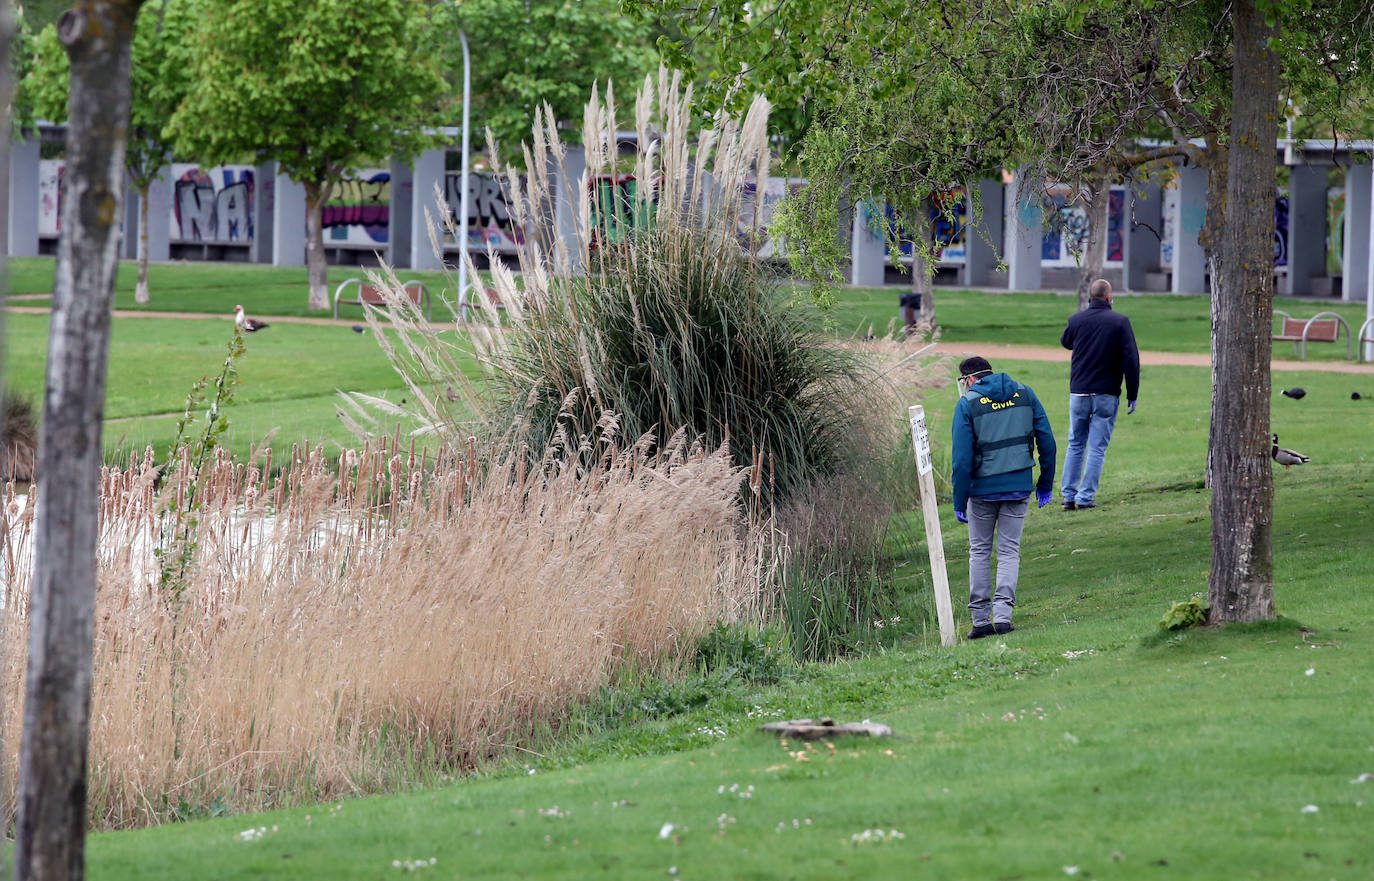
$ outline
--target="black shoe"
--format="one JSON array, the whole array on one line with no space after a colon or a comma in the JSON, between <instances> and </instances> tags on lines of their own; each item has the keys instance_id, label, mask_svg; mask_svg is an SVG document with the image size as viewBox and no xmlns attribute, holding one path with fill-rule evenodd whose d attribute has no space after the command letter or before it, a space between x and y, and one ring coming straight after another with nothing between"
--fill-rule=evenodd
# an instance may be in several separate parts
<instances>
[{"instance_id":1,"label":"black shoe","mask_svg":"<svg viewBox=\"0 0 1374 881\"><path fill-rule=\"evenodd\" d=\"M1074 500L1068 500L1063 502L1062 507L1063 511L1070 511L1075 510L1077 506Z\"/></svg>"},{"instance_id":2,"label":"black shoe","mask_svg":"<svg viewBox=\"0 0 1374 881\"><path fill-rule=\"evenodd\" d=\"M975 640L990 636L997 632L992 624L986 624L984 625L975 625L970 631L966 637L970 640Z\"/></svg>"},{"instance_id":3,"label":"black shoe","mask_svg":"<svg viewBox=\"0 0 1374 881\"><path fill-rule=\"evenodd\" d=\"M1000 622L993 625L994 632L998 635L1003 635L1014 631L1015 629L1013 625L1009 622Z\"/></svg>"},{"instance_id":4,"label":"black shoe","mask_svg":"<svg viewBox=\"0 0 1374 881\"><path fill-rule=\"evenodd\" d=\"M1077 503L1077 509L1092 509L1097 507L1097 504L1094 502L1088 502L1084 503Z\"/></svg>"}]
</instances>

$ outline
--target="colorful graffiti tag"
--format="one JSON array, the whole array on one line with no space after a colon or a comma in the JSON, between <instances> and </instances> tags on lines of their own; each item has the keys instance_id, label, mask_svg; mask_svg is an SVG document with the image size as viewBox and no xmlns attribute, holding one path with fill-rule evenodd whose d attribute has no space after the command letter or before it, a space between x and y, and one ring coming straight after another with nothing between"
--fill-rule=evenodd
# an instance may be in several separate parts
<instances>
[{"instance_id":1,"label":"colorful graffiti tag","mask_svg":"<svg viewBox=\"0 0 1374 881\"><path fill-rule=\"evenodd\" d=\"M608 244L617 244L623 241L634 231L648 228L652 219L654 199L651 192L648 199L642 201L637 198L640 185L634 175L602 175L590 179L593 241L593 247Z\"/></svg>"},{"instance_id":2,"label":"colorful graffiti tag","mask_svg":"<svg viewBox=\"0 0 1374 881\"><path fill-rule=\"evenodd\" d=\"M470 173L468 181L468 247L485 251L489 248L495 253L513 253L525 240L524 230L514 223L509 208L509 194L504 181L489 173ZM450 211L453 224L457 225L458 213L461 209L461 174L447 173L444 184L444 197ZM445 246L456 247L456 237L446 232L444 238Z\"/></svg>"},{"instance_id":3,"label":"colorful graffiti tag","mask_svg":"<svg viewBox=\"0 0 1374 881\"><path fill-rule=\"evenodd\" d=\"M40 237L55 237L60 233L60 193L65 164L63 160L39 160L39 206L38 229Z\"/></svg>"},{"instance_id":4,"label":"colorful graffiti tag","mask_svg":"<svg viewBox=\"0 0 1374 881\"><path fill-rule=\"evenodd\" d=\"M206 169L190 164L172 164L172 176L171 239L187 242L247 243L253 239L254 168L244 165L225 165Z\"/></svg>"},{"instance_id":5,"label":"colorful graffiti tag","mask_svg":"<svg viewBox=\"0 0 1374 881\"><path fill-rule=\"evenodd\" d=\"M377 169L362 169L354 177L335 183L329 198L321 208L322 224L327 233L327 243L367 246L386 244L389 240L389 220L391 193L391 176L389 171Z\"/></svg>"},{"instance_id":6,"label":"colorful graffiti tag","mask_svg":"<svg viewBox=\"0 0 1374 881\"><path fill-rule=\"evenodd\" d=\"M1042 263L1047 266L1079 266L1091 231L1091 222L1082 200L1073 200L1073 190L1067 186L1051 187L1046 196L1049 225L1042 239ZM1125 187L1113 186L1108 197L1107 264L1120 264L1124 256L1125 204Z\"/></svg>"},{"instance_id":7,"label":"colorful graffiti tag","mask_svg":"<svg viewBox=\"0 0 1374 881\"><path fill-rule=\"evenodd\" d=\"M941 264L960 264L966 261L966 232L968 205L966 190L961 186L935 196L928 202L927 209L931 240L939 249L937 259ZM890 204L885 204L884 211L892 237L900 243L900 258L908 262L912 259L913 243L910 235L896 223L895 212ZM890 247L884 253L890 257Z\"/></svg>"}]
</instances>

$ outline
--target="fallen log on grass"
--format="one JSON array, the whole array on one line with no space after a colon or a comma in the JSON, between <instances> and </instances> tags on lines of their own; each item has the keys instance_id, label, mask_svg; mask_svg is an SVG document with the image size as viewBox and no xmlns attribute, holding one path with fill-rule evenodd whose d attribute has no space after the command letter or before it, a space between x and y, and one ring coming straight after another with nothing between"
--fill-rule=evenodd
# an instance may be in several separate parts
<instances>
[{"instance_id":1,"label":"fallen log on grass","mask_svg":"<svg viewBox=\"0 0 1374 881\"><path fill-rule=\"evenodd\" d=\"M868 721L840 724L827 717L823 717L819 720L805 719L767 723L761 726L760 730L773 733L780 737L793 738L804 740L816 740L828 737L847 736L890 737L892 733L889 726Z\"/></svg>"}]
</instances>

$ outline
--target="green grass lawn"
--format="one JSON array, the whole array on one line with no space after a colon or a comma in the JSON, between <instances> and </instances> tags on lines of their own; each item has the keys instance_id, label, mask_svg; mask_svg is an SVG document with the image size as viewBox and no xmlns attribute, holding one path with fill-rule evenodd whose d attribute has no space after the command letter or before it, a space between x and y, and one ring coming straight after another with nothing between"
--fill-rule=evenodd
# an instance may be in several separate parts
<instances>
[{"instance_id":1,"label":"green grass lawn","mask_svg":"<svg viewBox=\"0 0 1374 881\"><path fill-rule=\"evenodd\" d=\"M335 410L339 390L364 392L402 402L405 387L370 333L357 334L347 326L280 323L247 337L247 352L239 362L240 383L236 399L228 411L231 427L225 441L234 452L246 455L252 443L275 431L274 446L301 441L353 444L354 438L340 423ZM161 454L170 442L192 386L200 377L217 375L224 360L233 325L222 318L194 320L139 318L113 321L105 414L104 445L107 457L121 458L151 442ZM6 320L5 373L7 386L40 402L47 345L48 316L10 313Z\"/></svg>"},{"instance_id":2,"label":"green grass lawn","mask_svg":"<svg viewBox=\"0 0 1374 881\"><path fill-rule=\"evenodd\" d=\"M1275 398L1273 421L1285 443L1313 456L1311 465L1276 472L1275 555L1279 623L1162 635L1155 626L1171 602L1206 589L1209 493L1201 489L1210 375L1204 368L1150 368L1143 379L1140 411L1119 421L1096 511L1064 513L1054 506L1032 512L1026 530L1015 634L943 649L924 614L887 629L886 649L853 661L800 668L771 686L724 676L623 701L621 725L596 724L499 768L441 789L91 837L88 850L90 878L371 879L412 874L436 878L834 878L1365 879L1374 874L1367 841L1374 813L1374 770L1374 626L1367 590L1374 492L1369 435L1373 402L1348 399L1357 377L1299 371L1276 375L1275 385L1300 384L1309 390L1304 401ZM897 735L891 740L784 745L753 730L767 718L817 716L885 721ZM1037 388L1063 441L1066 381L1062 364L996 364ZM965 630L967 536L944 504L942 529L957 617ZM898 542L896 580L929 588L925 549ZM936 444L945 443L953 394L926 400ZM863 841L865 830L897 830L901 838Z\"/></svg>"},{"instance_id":3,"label":"green grass lawn","mask_svg":"<svg viewBox=\"0 0 1374 881\"><path fill-rule=\"evenodd\" d=\"M126 310L188 312L231 315L235 305L242 305L251 315L331 316L334 288L345 279L356 277L366 281L366 269L353 266L330 266L328 270L330 309L310 311L307 307L308 288L306 267L277 267L258 264L181 262L157 263L149 267L150 302L144 306L133 302L137 276L137 263L122 260L117 271L115 308ZM9 294L51 294L56 258L13 258L6 262ZM435 318L443 316L441 301L452 301L455 279L442 272L398 270L401 281L418 280L425 284L435 299ZM341 317L360 317L359 307L341 307Z\"/></svg>"},{"instance_id":4,"label":"green grass lawn","mask_svg":"<svg viewBox=\"0 0 1374 881\"><path fill-rule=\"evenodd\" d=\"M936 313L942 341L1057 346L1067 319L1077 309L1074 296L1047 293L1013 294L939 288L935 289ZM1139 347L1144 350L1196 353L1210 352L1210 298L1199 295L1146 294L1116 297L1113 308L1130 317ZM902 288L890 287L843 289L830 317L836 330L845 335L875 333L881 336L901 328L898 301ZM1274 307L1298 318L1309 318L1321 311L1333 311L1344 317L1353 335L1365 320L1365 304L1356 302L1278 297ZM1346 358L1346 336L1342 333L1337 344L1308 344L1308 360L1339 361ZM1276 343L1273 356L1282 359L1296 359L1291 343Z\"/></svg>"}]
</instances>

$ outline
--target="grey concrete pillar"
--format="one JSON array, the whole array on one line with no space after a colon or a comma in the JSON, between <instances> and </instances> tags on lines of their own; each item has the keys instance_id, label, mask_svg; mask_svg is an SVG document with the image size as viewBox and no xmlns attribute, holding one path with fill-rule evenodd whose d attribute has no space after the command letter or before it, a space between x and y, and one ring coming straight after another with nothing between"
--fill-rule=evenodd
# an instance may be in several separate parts
<instances>
[{"instance_id":1,"label":"grey concrete pillar","mask_svg":"<svg viewBox=\"0 0 1374 881\"><path fill-rule=\"evenodd\" d=\"M1207 214L1207 175L1204 169L1190 164L1179 169L1175 184L1178 188L1178 214L1173 223L1171 289L1172 293L1206 293L1206 258L1199 239Z\"/></svg>"},{"instance_id":2,"label":"grey concrete pillar","mask_svg":"<svg viewBox=\"0 0 1374 881\"><path fill-rule=\"evenodd\" d=\"M1033 291L1042 289L1043 209L1042 185L1038 178L1028 177L1023 169L1015 174L1008 197L1008 205L1006 234L1007 240L1007 261L1009 265L1008 288L1013 291Z\"/></svg>"},{"instance_id":3,"label":"grey concrete pillar","mask_svg":"<svg viewBox=\"0 0 1374 881\"><path fill-rule=\"evenodd\" d=\"M578 205L582 190L587 186L585 152L581 146L567 147L562 169L555 167L550 175L553 180L555 202L554 211L556 243L558 248L566 255L570 266L576 272L580 272L583 265L576 232Z\"/></svg>"},{"instance_id":4,"label":"grey concrete pillar","mask_svg":"<svg viewBox=\"0 0 1374 881\"><path fill-rule=\"evenodd\" d=\"M1310 295L1312 291L1312 275L1325 275L1326 228L1327 200L1326 196L1328 169L1323 166L1304 166L1292 166L1290 172L1287 253L1288 269L1280 293L1291 295Z\"/></svg>"},{"instance_id":5,"label":"grey concrete pillar","mask_svg":"<svg viewBox=\"0 0 1374 881\"><path fill-rule=\"evenodd\" d=\"M411 190L409 230L409 267L418 270L441 270L445 264L441 254L435 254L431 242L425 214L427 207L431 222L438 225L434 233L443 247L443 225L446 217L444 201L436 195L436 186L440 194L444 193L446 149L441 147L423 151L414 158L411 173ZM449 206L456 211L458 206Z\"/></svg>"},{"instance_id":6,"label":"grey concrete pillar","mask_svg":"<svg viewBox=\"0 0 1374 881\"><path fill-rule=\"evenodd\" d=\"M981 207L976 220L971 198L968 213L970 222L965 231L965 263L962 273L961 284L970 287L988 286L992 283L991 276L998 268L1001 258L1000 251L1004 243L1005 187L999 179L981 179L976 184Z\"/></svg>"},{"instance_id":7,"label":"grey concrete pillar","mask_svg":"<svg viewBox=\"0 0 1374 881\"><path fill-rule=\"evenodd\" d=\"M164 262L170 258L171 192L171 167L163 167L148 187L148 219L147 240L148 258L150 262ZM140 250L144 247L137 225L140 198L131 193L130 203L134 205L135 214L129 228L135 244L133 257L138 258Z\"/></svg>"},{"instance_id":8,"label":"grey concrete pillar","mask_svg":"<svg viewBox=\"0 0 1374 881\"><path fill-rule=\"evenodd\" d=\"M1123 288L1129 291L1143 291L1151 289L1145 274L1158 271L1161 239L1163 233L1161 188L1153 181L1135 182L1127 179L1124 202L1123 257Z\"/></svg>"},{"instance_id":9,"label":"grey concrete pillar","mask_svg":"<svg viewBox=\"0 0 1374 881\"><path fill-rule=\"evenodd\" d=\"M139 225L140 199L132 179L126 171L124 178L123 207L120 233L121 237L118 251L120 259L131 260L136 259L139 245Z\"/></svg>"},{"instance_id":10,"label":"grey concrete pillar","mask_svg":"<svg viewBox=\"0 0 1374 881\"><path fill-rule=\"evenodd\" d=\"M12 142L10 146L8 209L6 219L7 243L7 254L11 257L36 257L39 252L38 224L39 220L39 177L40 143L36 133L32 139Z\"/></svg>"},{"instance_id":11,"label":"grey concrete pillar","mask_svg":"<svg viewBox=\"0 0 1374 881\"><path fill-rule=\"evenodd\" d=\"M1366 261L1365 282L1366 320L1374 317L1374 221L1368 224L1369 233L1366 241L1367 255L1371 258ZM1374 360L1374 342L1365 346L1364 356L1365 360ZM1369 191L1369 203L1374 211L1374 188Z\"/></svg>"},{"instance_id":12,"label":"grey concrete pillar","mask_svg":"<svg viewBox=\"0 0 1374 881\"><path fill-rule=\"evenodd\" d=\"M252 203L252 235L249 245L249 262L261 264L270 264L274 262L276 183L278 164L272 160L255 167L254 172Z\"/></svg>"},{"instance_id":13,"label":"grey concrete pillar","mask_svg":"<svg viewBox=\"0 0 1374 881\"><path fill-rule=\"evenodd\" d=\"M1353 301L1363 301L1367 299L1369 288L1369 276L1371 225L1371 190L1374 171L1370 164L1352 164L1345 172L1345 202L1342 257L1342 299Z\"/></svg>"},{"instance_id":14,"label":"grey concrete pillar","mask_svg":"<svg viewBox=\"0 0 1374 881\"><path fill-rule=\"evenodd\" d=\"M869 200L862 200L854 208L851 244L851 260L852 264L851 283L856 286L879 287L883 285L886 265L885 242L883 234L872 227L875 220Z\"/></svg>"},{"instance_id":15,"label":"grey concrete pillar","mask_svg":"<svg viewBox=\"0 0 1374 881\"><path fill-rule=\"evenodd\" d=\"M272 178L272 198L273 205L272 218L272 264L276 266L305 266L306 201L304 185L295 182L279 171Z\"/></svg>"},{"instance_id":16,"label":"grey concrete pillar","mask_svg":"<svg viewBox=\"0 0 1374 881\"><path fill-rule=\"evenodd\" d=\"M414 192L413 171L409 162L393 157L390 163L390 180L389 191L387 261L395 268L406 268L411 266L412 214Z\"/></svg>"}]
</instances>

